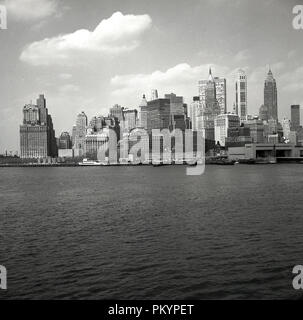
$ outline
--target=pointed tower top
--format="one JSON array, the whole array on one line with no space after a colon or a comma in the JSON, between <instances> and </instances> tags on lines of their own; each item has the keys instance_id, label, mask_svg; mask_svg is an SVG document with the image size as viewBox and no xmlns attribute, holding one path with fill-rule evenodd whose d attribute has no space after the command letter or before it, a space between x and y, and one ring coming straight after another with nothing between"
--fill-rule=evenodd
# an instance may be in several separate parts
<instances>
[{"instance_id":1,"label":"pointed tower top","mask_svg":"<svg viewBox=\"0 0 303 320\"><path fill-rule=\"evenodd\" d=\"M209 68L209 76L208 80L213 82L214 80L212 75L212 71L210 66Z\"/></svg>"},{"instance_id":2,"label":"pointed tower top","mask_svg":"<svg viewBox=\"0 0 303 320\"><path fill-rule=\"evenodd\" d=\"M274 79L273 75L270 65L269 67L269 72L268 70L267 78L265 78L269 81L275 80Z\"/></svg>"},{"instance_id":3,"label":"pointed tower top","mask_svg":"<svg viewBox=\"0 0 303 320\"><path fill-rule=\"evenodd\" d=\"M143 94L142 100L140 104L140 106L147 106L147 103L146 96L147 95Z\"/></svg>"}]
</instances>

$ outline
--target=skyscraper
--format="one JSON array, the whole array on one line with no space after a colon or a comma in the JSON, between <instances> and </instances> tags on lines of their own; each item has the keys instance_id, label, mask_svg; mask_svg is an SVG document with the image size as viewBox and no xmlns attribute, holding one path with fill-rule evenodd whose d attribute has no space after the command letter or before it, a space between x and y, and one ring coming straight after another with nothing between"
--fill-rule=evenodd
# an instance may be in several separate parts
<instances>
[{"instance_id":1,"label":"skyscraper","mask_svg":"<svg viewBox=\"0 0 303 320\"><path fill-rule=\"evenodd\" d=\"M76 121L75 137L74 148L75 152L75 156L80 156L84 155L85 151L85 139L88 122L86 114L84 112L80 112L82 113L78 114Z\"/></svg>"},{"instance_id":2,"label":"skyscraper","mask_svg":"<svg viewBox=\"0 0 303 320\"><path fill-rule=\"evenodd\" d=\"M123 126L126 131L129 131L135 128L136 128L137 122L137 113L138 113L136 109L133 110L129 109L124 109L123 112L124 121L124 125Z\"/></svg>"},{"instance_id":3,"label":"skyscraper","mask_svg":"<svg viewBox=\"0 0 303 320\"><path fill-rule=\"evenodd\" d=\"M185 130L186 128L186 113L185 115L186 110L183 97L181 96L177 96L176 94L172 93L170 94L165 94L164 99L169 99L170 103L170 129L175 130L173 129L179 128L177 129Z\"/></svg>"},{"instance_id":4,"label":"skyscraper","mask_svg":"<svg viewBox=\"0 0 303 320\"><path fill-rule=\"evenodd\" d=\"M190 119L191 127L192 130L196 131L198 130L197 119L198 115L201 113L202 109L200 100L199 96L195 96L194 98L193 96L193 100L189 106L189 113L188 115Z\"/></svg>"},{"instance_id":5,"label":"skyscraper","mask_svg":"<svg viewBox=\"0 0 303 320\"><path fill-rule=\"evenodd\" d=\"M219 142L221 146L225 146L225 140L228 136L228 133L229 129L234 128L239 128L240 126L240 119L238 115L232 114L223 114L225 115L219 114L215 119L215 142L217 143Z\"/></svg>"},{"instance_id":6,"label":"skyscraper","mask_svg":"<svg viewBox=\"0 0 303 320\"><path fill-rule=\"evenodd\" d=\"M206 90L208 86L208 93L210 94L209 90L211 89L210 87L210 83L212 83L212 87L216 88L215 89L215 98L219 106L221 114L225 114L227 111L226 89L226 79L217 77L213 77L211 69L209 71L209 76L208 80L203 80L199 81L199 94L202 107L205 106L206 102Z\"/></svg>"},{"instance_id":7,"label":"skyscraper","mask_svg":"<svg viewBox=\"0 0 303 320\"><path fill-rule=\"evenodd\" d=\"M278 120L278 116L277 95L277 88L276 81L273 76L271 69L269 69L269 70L266 80L265 78L264 91L264 108L267 110L269 119L271 119Z\"/></svg>"},{"instance_id":8,"label":"skyscraper","mask_svg":"<svg viewBox=\"0 0 303 320\"><path fill-rule=\"evenodd\" d=\"M152 129L169 129L170 125L170 100L168 99L159 99L147 102L146 113L146 119L147 121L145 129L147 129L148 133L152 133Z\"/></svg>"},{"instance_id":9,"label":"skyscraper","mask_svg":"<svg viewBox=\"0 0 303 320\"><path fill-rule=\"evenodd\" d=\"M46 101L44 95L40 95L37 101L37 105L30 104L24 106L23 111L23 123L20 127L20 140L21 158L34 158L57 157L58 153L55 135L55 132L53 126L52 117L48 113L46 106Z\"/></svg>"},{"instance_id":10,"label":"skyscraper","mask_svg":"<svg viewBox=\"0 0 303 320\"><path fill-rule=\"evenodd\" d=\"M147 101L145 95L143 95L143 97L139 107L139 127L143 127L141 128L147 129Z\"/></svg>"},{"instance_id":11,"label":"skyscraper","mask_svg":"<svg viewBox=\"0 0 303 320\"><path fill-rule=\"evenodd\" d=\"M236 113L240 118L241 122L242 121L246 120L247 112L247 78L244 70L240 69L237 74L236 83Z\"/></svg>"},{"instance_id":12,"label":"skyscraper","mask_svg":"<svg viewBox=\"0 0 303 320\"><path fill-rule=\"evenodd\" d=\"M115 105L111 108L110 109L110 116L113 117L117 118L120 123L122 123L124 119L123 116L123 110L124 108L117 104Z\"/></svg>"},{"instance_id":13,"label":"skyscraper","mask_svg":"<svg viewBox=\"0 0 303 320\"><path fill-rule=\"evenodd\" d=\"M71 149L72 144L70 134L67 132L62 132L59 138L59 149Z\"/></svg>"},{"instance_id":14,"label":"skyscraper","mask_svg":"<svg viewBox=\"0 0 303 320\"><path fill-rule=\"evenodd\" d=\"M154 100L158 99L158 93L157 89L152 89L151 94L151 100Z\"/></svg>"},{"instance_id":15,"label":"skyscraper","mask_svg":"<svg viewBox=\"0 0 303 320\"><path fill-rule=\"evenodd\" d=\"M214 130L215 126L214 121L216 116L220 114L224 114L226 109L226 90L224 89L224 85L226 85L225 79L221 79L222 81L218 82L218 78L213 78L212 73L210 68L209 72L209 76L208 80L199 81L199 93L200 97L201 109L197 117L197 127L198 131L201 131L205 139L211 140L215 140L215 134ZM221 101L221 107L217 98L217 91L220 91ZM223 82L223 87L221 86ZM225 98L222 100L223 96Z\"/></svg>"},{"instance_id":16,"label":"skyscraper","mask_svg":"<svg viewBox=\"0 0 303 320\"><path fill-rule=\"evenodd\" d=\"M293 131L297 131L300 127L300 105L292 105L291 108L291 128Z\"/></svg>"},{"instance_id":17,"label":"skyscraper","mask_svg":"<svg viewBox=\"0 0 303 320\"><path fill-rule=\"evenodd\" d=\"M263 121L268 121L269 117L268 108L266 106L262 105L261 106L259 110L259 118Z\"/></svg>"}]
</instances>

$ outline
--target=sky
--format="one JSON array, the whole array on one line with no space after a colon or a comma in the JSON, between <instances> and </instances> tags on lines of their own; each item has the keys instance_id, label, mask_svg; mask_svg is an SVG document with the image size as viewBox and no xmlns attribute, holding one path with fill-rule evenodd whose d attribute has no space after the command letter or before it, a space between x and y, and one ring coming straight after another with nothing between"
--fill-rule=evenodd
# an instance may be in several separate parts
<instances>
[{"instance_id":1,"label":"sky","mask_svg":"<svg viewBox=\"0 0 303 320\"><path fill-rule=\"evenodd\" d=\"M227 79L227 110L232 111L235 98L235 75L239 68L245 69L248 77L248 112L253 115L258 113L258 109L263 102L263 88L266 75L270 66L277 81L279 118L290 117L290 104L303 104L303 29L297 31L293 26L293 6L303 4L302 0L118 0L0 0L7 10L7 30L0 30L0 153L19 150L19 127L22 122L22 110L24 105L36 101L38 94L45 94L48 110L52 116L57 136L63 131L71 131L79 112L85 111L89 119L96 115L107 115L110 107L116 103L128 108L138 108L143 94L149 97L152 89L157 89L160 96L173 92L184 97L186 103L190 103L193 96L198 95L198 80L208 79L208 68L212 67L213 75Z\"/></svg>"}]
</instances>

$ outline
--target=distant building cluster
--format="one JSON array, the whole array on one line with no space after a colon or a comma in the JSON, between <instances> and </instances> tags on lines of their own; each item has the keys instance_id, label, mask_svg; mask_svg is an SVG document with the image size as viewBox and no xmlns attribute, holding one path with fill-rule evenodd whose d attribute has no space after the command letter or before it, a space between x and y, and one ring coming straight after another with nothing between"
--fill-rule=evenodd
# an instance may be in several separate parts
<instances>
[{"instance_id":1,"label":"distant building cluster","mask_svg":"<svg viewBox=\"0 0 303 320\"><path fill-rule=\"evenodd\" d=\"M183 132L188 129L201 134L205 138L206 152L223 151L234 148L243 148L248 145L269 144L287 144L295 146L303 144L303 131L300 121L300 105L291 105L291 119L278 119L277 83L270 68L264 83L264 104L260 107L258 115L249 115L248 110L248 83L245 71L240 69L237 73L235 83L235 102L231 112L227 112L227 98L226 79L219 77L214 77L211 69L209 69L208 79L199 81L197 94L189 105L184 102L184 98L173 93L166 94L160 98L157 89L152 89L149 101L144 94L137 108L126 108L117 104L110 108L108 115L96 115L89 121L84 111L77 115L75 124L71 133L63 132L56 140L51 117L48 113L44 96L40 94L36 104L25 105L23 109L23 123L20 127L21 158L54 158L59 156L64 158L83 157L95 160L99 151L105 148L110 132L114 132L118 149L121 157L128 153L134 143L130 138L131 134L143 129L150 135L154 129L162 130L166 129L172 132L177 129ZM141 142L147 151L151 149L150 141L141 138ZM162 149L168 148L159 136L151 138L158 141ZM169 149L175 146L169 144Z\"/></svg>"}]
</instances>

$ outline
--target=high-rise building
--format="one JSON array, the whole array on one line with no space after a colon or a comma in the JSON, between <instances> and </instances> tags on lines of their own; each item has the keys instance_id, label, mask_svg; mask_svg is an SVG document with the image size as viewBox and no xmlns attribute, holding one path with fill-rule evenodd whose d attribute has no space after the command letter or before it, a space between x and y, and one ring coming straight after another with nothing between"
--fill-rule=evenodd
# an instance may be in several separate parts
<instances>
[{"instance_id":1,"label":"high-rise building","mask_svg":"<svg viewBox=\"0 0 303 320\"><path fill-rule=\"evenodd\" d=\"M147 129L147 101L145 95L143 95L143 97L139 107L139 127L146 129Z\"/></svg>"},{"instance_id":2,"label":"high-rise building","mask_svg":"<svg viewBox=\"0 0 303 320\"><path fill-rule=\"evenodd\" d=\"M202 112L202 108L199 96L195 96L194 98L193 96L193 100L189 106L189 114L188 114L190 121L190 126L193 131L197 131L198 130L197 119L198 115Z\"/></svg>"},{"instance_id":3,"label":"high-rise building","mask_svg":"<svg viewBox=\"0 0 303 320\"><path fill-rule=\"evenodd\" d=\"M144 127L150 134L152 131L152 129L169 129L170 125L170 100L168 99L159 99L147 102L146 113L146 127Z\"/></svg>"},{"instance_id":4,"label":"high-rise building","mask_svg":"<svg viewBox=\"0 0 303 320\"><path fill-rule=\"evenodd\" d=\"M264 143L264 125L262 120L256 119L252 119L254 120L249 120L245 122L244 127L249 128L250 130L250 135L252 139L253 143Z\"/></svg>"},{"instance_id":5,"label":"high-rise building","mask_svg":"<svg viewBox=\"0 0 303 320\"><path fill-rule=\"evenodd\" d=\"M72 144L72 148L74 146L75 142L76 132L77 128L75 124L72 129L72 138L71 136Z\"/></svg>"},{"instance_id":6,"label":"high-rise building","mask_svg":"<svg viewBox=\"0 0 303 320\"><path fill-rule=\"evenodd\" d=\"M285 118L284 118L281 123L282 125L283 131L283 135L286 140L288 140L290 136L291 126L291 121L289 119Z\"/></svg>"},{"instance_id":7,"label":"high-rise building","mask_svg":"<svg viewBox=\"0 0 303 320\"><path fill-rule=\"evenodd\" d=\"M85 153L85 139L88 122L86 114L84 112L80 112L82 113L78 114L76 121L75 139L74 148L75 152L75 156L83 156Z\"/></svg>"},{"instance_id":8,"label":"high-rise building","mask_svg":"<svg viewBox=\"0 0 303 320\"><path fill-rule=\"evenodd\" d=\"M230 114L221 114L215 117L215 142L217 143L219 142L221 146L225 146L225 140L228 136L228 130L232 128L239 128L240 126L240 119L238 115Z\"/></svg>"},{"instance_id":9,"label":"high-rise building","mask_svg":"<svg viewBox=\"0 0 303 320\"><path fill-rule=\"evenodd\" d=\"M170 94L165 94L164 99L169 99L170 103L170 129L174 130L176 128L180 129L184 131L187 127L186 122L186 111L187 107L184 103L184 100L182 96L177 96L176 94L172 93Z\"/></svg>"},{"instance_id":10,"label":"high-rise building","mask_svg":"<svg viewBox=\"0 0 303 320\"><path fill-rule=\"evenodd\" d=\"M277 89L276 80L274 79L272 71L269 68L269 71L266 80L265 78L264 91L264 107L265 109L268 113L268 118L271 119L278 120L278 110L277 93Z\"/></svg>"},{"instance_id":11,"label":"high-rise building","mask_svg":"<svg viewBox=\"0 0 303 320\"><path fill-rule=\"evenodd\" d=\"M247 78L244 70L240 69L237 74L236 83L236 114L238 114L242 122L246 120L246 117L248 113L247 110Z\"/></svg>"},{"instance_id":12,"label":"high-rise building","mask_svg":"<svg viewBox=\"0 0 303 320\"><path fill-rule=\"evenodd\" d=\"M184 100L182 96L177 96L176 94L172 93L170 94L165 94L164 98L170 100L170 111L171 115L184 115Z\"/></svg>"},{"instance_id":13,"label":"high-rise building","mask_svg":"<svg viewBox=\"0 0 303 320\"><path fill-rule=\"evenodd\" d=\"M23 123L20 127L20 140L21 158L34 158L57 157L58 153L56 140L55 136L55 132L53 126L52 117L48 113L46 106L46 101L44 95L40 95L37 101L37 105L28 104L24 106L23 111Z\"/></svg>"},{"instance_id":14,"label":"high-rise building","mask_svg":"<svg viewBox=\"0 0 303 320\"><path fill-rule=\"evenodd\" d=\"M110 109L110 117L114 117L117 118L120 123L122 123L124 119L123 116L123 110L124 108L117 104L115 105L111 108Z\"/></svg>"},{"instance_id":15,"label":"high-rise building","mask_svg":"<svg viewBox=\"0 0 303 320\"><path fill-rule=\"evenodd\" d=\"M262 104L259 110L259 116L260 120L264 121L268 121L269 117L268 111L267 107L266 107L263 105Z\"/></svg>"},{"instance_id":16,"label":"high-rise building","mask_svg":"<svg viewBox=\"0 0 303 320\"><path fill-rule=\"evenodd\" d=\"M138 113L136 109L133 110L129 109L124 109L123 112L124 121L124 125L123 126L126 131L129 131L135 128L136 128L137 124L137 115Z\"/></svg>"},{"instance_id":17,"label":"high-rise building","mask_svg":"<svg viewBox=\"0 0 303 320\"><path fill-rule=\"evenodd\" d=\"M294 131L298 131L299 128L300 130L300 105L292 105L291 108L291 129Z\"/></svg>"},{"instance_id":18,"label":"high-rise building","mask_svg":"<svg viewBox=\"0 0 303 320\"><path fill-rule=\"evenodd\" d=\"M94 117L91 123L93 126L90 125L85 136L84 142L85 144L85 156L91 159L97 160L99 152L103 150L107 155L114 155L113 149L109 153L109 148L117 149L115 147L120 139L120 123L116 117L110 117ZM101 125L97 123L102 120ZM117 154L114 157L116 158ZM97 128L101 127L101 129Z\"/></svg>"},{"instance_id":19,"label":"high-rise building","mask_svg":"<svg viewBox=\"0 0 303 320\"><path fill-rule=\"evenodd\" d=\"M199 81L199 93L200 99L203 108L206 104L206 98L208 93L208 97L212 97L213 100L214 98L219 106L220 111L221 115L227 113L227 104L226 83L226 79L221 78L217 77L213 77L211 69L209 71L209 76L208 80L203 80Z\"/></svg>"},{"instance_id":20,"label":"high-rise building","mask_svg":"<svg viewBox=\"0 0 303 320\"><path fill-rule=\"evenodd\" d=\"M72 148L72 144L70 134L67 132L62 132L59 138L58 144L58 148L61 149L70 149Z\"/></svg>"},{"instance_id":21,"label":"high-rise building","mask_svg":"<svg viewBox=\"0 0 303 320\"><path fill-rule=\"evenodd\" d=\"M155 100L159 98L158 96L158 92L157 89L152 89L151 94L151 99L149 100Z\"/></svg>"},{"instance_id":22,"label":"high-rise building","mask_svg":"<svg viewBox=\"0 0 303 320\"><path fill-rule=\"evenodd\" d=\"M213 78L212 73L210 68L209 72L209 76L208 80L199 81L199 94L201 106L201 111L197 117L197 130L202 132L205 139L210 140L215 140L215 125L214 121L216 116L220 114L225 114L226 106L226 83L225 79ZM219 92L219 97L221 102L219 104L217 92Z\"/></svg>"}]
</instances>

